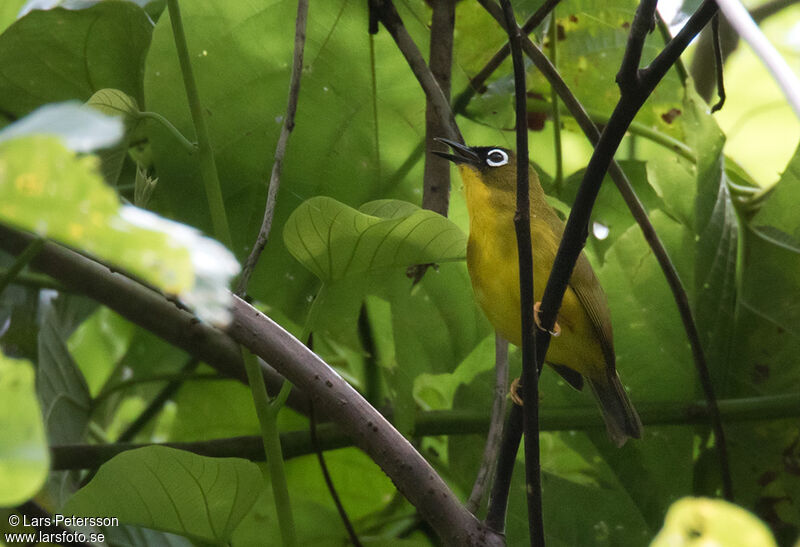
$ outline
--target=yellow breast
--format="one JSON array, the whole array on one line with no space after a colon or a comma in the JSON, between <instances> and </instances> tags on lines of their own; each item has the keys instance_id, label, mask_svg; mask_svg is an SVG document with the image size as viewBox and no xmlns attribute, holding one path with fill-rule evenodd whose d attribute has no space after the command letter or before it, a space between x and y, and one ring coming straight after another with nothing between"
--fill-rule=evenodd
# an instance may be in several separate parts
<instances>
[{"instance_id":1,"label":"yellow breast","mask_svg":"<svg viewBox=\"0 0 800 547\"><path fill-rule=\"evenodd\" d=\"M521 342L521 329L518 254L513 219L516 206L514 193L491 188L484 184L472 168L460 167L470 219L470 231L467 253L467 264L476 298L495 329L506 339L519 346ZM558 317L562 335L552 339L546 358L548 362L566 366L586 376L594 377L605 371L605 362L601 346L590 319L573 290L568 287ZM531 199L531 226L534 272L534 300L541 301L561 236L553 231L552 217L548 223L540 207L550 207L542 200L541 204Z\"/></svg>"}]
</instances>

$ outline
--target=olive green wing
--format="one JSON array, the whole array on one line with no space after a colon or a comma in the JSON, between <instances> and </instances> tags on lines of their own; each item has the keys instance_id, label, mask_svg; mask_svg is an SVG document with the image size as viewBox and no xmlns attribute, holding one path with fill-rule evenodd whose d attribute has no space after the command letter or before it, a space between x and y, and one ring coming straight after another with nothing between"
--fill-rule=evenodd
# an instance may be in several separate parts
<instances>
[{"instance_id":1,"label":"olive green wing","mask_svg":"<svg viewBox=\"0 0 800 547\"><path fill-rule=\"evenodd\" d=\"M606 362L611 371L615 370L615 354L613 344L613 336L609 309L605 294L586 256L581 252L574 270L569 285L585 309L598 336Z\"/></svg>"}]
</instances>

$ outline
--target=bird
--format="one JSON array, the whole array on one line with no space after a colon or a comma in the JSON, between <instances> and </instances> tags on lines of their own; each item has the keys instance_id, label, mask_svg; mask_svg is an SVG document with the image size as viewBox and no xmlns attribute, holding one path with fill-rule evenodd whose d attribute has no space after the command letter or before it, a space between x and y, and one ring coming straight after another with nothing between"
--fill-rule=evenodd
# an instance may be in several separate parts
<instances>
[{"instance_id":1,"label":"bird","mask_svg":"<svg viewBox=\"0 0 800 547\"><path fill-rule=\"evenodd\" d=\"M521 322L518 253L513 219L516 211L516 179L515 154L510 150L499 146L469 147L449 139L437 138L452 149L453 153L435 151L437 155L454 162L463 182L469 218L469 234L467 246L467 267L477 301L499 335L517 346L521 345ZM617 374L610 313L606 296L585 254L581 252L572 274L557 317L557 322L545 361L573 387L581 390L586 379L598 403L611 441L620 447L630 438L642 438L641 421ZM536 171L529 165L530 197L530 225L533 257L535 318L537 313L564 229L564 223L547 202Z\"/></svg>"}]
</instances>

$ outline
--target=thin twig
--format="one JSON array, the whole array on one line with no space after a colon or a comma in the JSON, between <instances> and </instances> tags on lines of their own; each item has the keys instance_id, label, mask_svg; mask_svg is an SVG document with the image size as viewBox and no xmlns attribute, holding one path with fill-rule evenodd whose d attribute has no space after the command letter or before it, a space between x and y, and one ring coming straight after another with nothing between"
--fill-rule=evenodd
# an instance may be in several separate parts
<instances>
[{"instance_id":1,"label":"thin twig","mask_svg":"<svg viewBox=\"0 0 800 547\"><path fill-rule=\"evenodd\" d=\"M485 522L489 528L500 533L504 533L509 493L519 445L522 437L523 429L523 411L519 405L512 405L504 430L503 439L501 443L499 456L488 507L487 515Z\"/></svg>"},{"instance_id":2,"label":"thin twig","mask_svg":"<svg viewBox=\"0 0 800 547\"><path fill-rule=\"evenodd\" d=\"M334 485L323 454L323 450L319 442L317 435L317 422L313 402L309 400L309 407L310 439L316 453L318 461L324 480L347 532L353 546L358 547L363 547L345 509Z\"/></svg>"},{"instance_id":3,"label":"thin twig","mask_svg":"<svg viewBox=\"0 0 800 547\"><path fill-rule=\"evenodd\" d=\"M127 442L133 439L150 421L154 417L161 411L165 403L178 391L185 381L185 375L170 381L151 401L148 405L139 415L117 438L117 442ZM183 375L190 374L198 367L200 362L197 358L191 357L182 368L180 372Z\"/></svg>"},{"instance_id":4,"label":"thin twig","mask_svg":"<svg viewBox=\"0 0 800 547\"><path fill-rule=\"evenodd\" d=\"M308 12L308 0L298 0L295 32L294 51L287 108L276 148L268 189L267 201L261 227L255 243L244 265L236 290L237 296L243 296L246 292L248 283L253 271L266 244L271 230L279 187L283 160L286 152L289 137L294 127L301 81Z\"/></svg>"},{"instance_id":5,"label":"thin twig","mask_svg":"<svg viewBox=\"0 0 800 547\"><path fill-rule=\"evenodd\" d=\"M485 92L485 83L508 56L510 53L510 47L508 42L500 48L480 71L475 76L471 78L468 86L455 98L453 109L454 113L462 113L471 99L476 94ZM546 0L538 10L531 15L522 27L522 31L526 36L535 29L547 16L561 0Z\"/></svg>"},{"instance_id":6,"label":"thin twig","mask_svg":"<svg viewBox=\"0 0 800 547\"><path fill-rule=\"evenodd\" d=\"M792 107L796 115L800 118L800 81L786 61L764 35L745 8L738 0L719 0L717 4L730 24L745 41L750 45L754 52L761 60L778 84L787 100Z\"/></svg>"},{"instance_id":7,"label":"thin twig","mask_svg":"<svg viewBox=\"0 0 800 547\"><path fill-rule=\"evenodd\" d=\"M437 82L435 77L426 63L419 49L407 31L391 0L375 0L375 9L382 23L394 40L421 86L438 117L443 121L443 126L446 130L444 136L452 140L463 143L463 138L456 123L448 100Z\"/></svg>"},{"instance_id":8,"label":"thin twig","mask_svg":"<svg viewBox=\"0 0 800 547\"><path fill-rule=\"evenodd\" d=\"M481 464L469 497L465 505L472 513L476 513L484 496L490 480L495 471L502 438L503 428L506 412L506 406L508 387L508 342L496 333L495 338L495 382L494 395L489 428L486 438Z\"/></svg>"},{"instance_id":9,"label":"thin twig","mask_svg":"<svg viewBox=\"0 0 800 547\"><path fill-rule=\"evenodd\" d=\"M714 71L710 69L714 54L711 42L713 36L709 29L704 29L697 41L697 46L691 62L691 74L698 92L708 103L714 90L715 76ZM760 24L766 19L795 4L799 4L800 0L772 0L751 9L750 14L754 21ZM723 16L720 22L720 31L721 51L723 63L737 47L739 43L739 36Z\"/></svg>"},{"instance_id":10,"label":"thin twig","mask_svg":"<svg viewBox=\"0 0 800 547\"><path fill-rule=\"evenodd\" d=\"M448 133L448 119L439 115L431 95L426 94L426 123L422 207L438 213L446 217L448 213L451 187L450 174L450 162L434 153L434 139ZM433 10L430 34L430 70L448 103L450 98L453 40L455 17L455 0L432 0L431 5ZM408 269L407 276L413 279L414 284L419 283L431 264L419 264Z\"/></svg>"},{"instance_id":11,"label":"thin twig","mask_svg":"<svg viewBox=\"0 0 800 547\"><path fill-rule=\"evenodd\" d=\"M563 155L561 133L561 123L558 93L555 87L551 84L552 117L553 127L555 171L554 180L555 188L561 190L563 183ZM549 46L551 62L553 66L557 69L558 65L557 53L558 29L555 8L551 14L549 33Z\"/></svg>"},{"instance_id":12,"label":"thin twig","mask_svg":"<svg viewBox=\"0 0 800 547\"><path fill-rule=\"evenodd\" d=\"M10 282L13 285L17 285L37 289L51 289L63 292L69 292L64 286L48 276L26 272L21 272L16 274ZM0 279L4 279L10 269L0 268Z\"/></svg>"},{"instance_id":13,"label":"thin twig","mask_svg":"<svg viewBox=\"0 0 800 547\"><path fill-rule=\"evenodd\" d=\"M726 422L743 422L777 420L800 417L800 399L795 393L778 395L719 400L719 409ZM426 411L419 414L415 422L415 433L418 437L486 434L490 426L490 419L484 411ZM75 444L55 445L50 447L52 470L94 469L120 453L156 443L120 443L109 444ZM701 425L708 422L709 410L704 399L692 402L637 402L637 409L645 425L671 425L676 426ZM238 457L256 461L265 461L263 443L260 436L252 435L192 442L163 443L167 446L211 457ZM605 426L594 405L577 407L544 407L541 411L541 431L601 431ZM309 455L315 452L308 429L280 433L285 459ZM333 450L353 446L353 441L334 423L319 424L316 432L321 450ZM497 474L508 479L516 457L517 438L513 452L500 454ZM491 504L486 523L500 515L498 527L492 526L493 530L502 531L503 512L497 511L497 504ZM496 495L498 489L507 491L509 486L494 482L492 497L504 502L508 495ZM509 417L517 413L521 419L521 409L513 404ZM509 471L499 472L502 465L509 466ZM522 434L520 420L516 435ZM501 446L511 446L504 442Z\"/></svg>"},{"instance_id":14,"label":"thin twig","mask_svg":"<svg viewBox=\"0 0 800 547\"><path fill-rule=\"evenodd\" d=\"M724 83L724 77L722 49L720 33L720 14L716 13L712 19L712 35L714 55L716 80L717 86L718 100L711 108L711 114L721 109L725 102L726 98Z\"/></svg>"},{"instance_id":15,"label":"thin twig","mask_svg":"<svg viewBox=\"0 0 800 547\"><path fill-rule=\"evenodd\" d=\"M45 238L36 238L29 243L22 253L17 256L13 264L6 270L0 274L0 295L5 290L7 286L13 282L25 267L41 250L45 242Z\"/></svg>"},{"instance_id":16,"label":"thin twig","mask_svg":"<svg viewBox=\"0 0 800 547\"><path fill-rule=\"evenodd\" d=\"M544 360L538 358L533 316L534 298L534 276L530 218L529 165L527 125L527 93L524 60L521 44L524 36L517 25L510 0L501 0L511 50L515 87L516 139L516 209L514 220L518 251L521 317L522 349L523 428L525 453L526 491L529 530L531 546L544 547L543 511L541 487L541 472L539 438L539 393L538 389L539 369L536 363Z\"/></svg>"}]
</instances>

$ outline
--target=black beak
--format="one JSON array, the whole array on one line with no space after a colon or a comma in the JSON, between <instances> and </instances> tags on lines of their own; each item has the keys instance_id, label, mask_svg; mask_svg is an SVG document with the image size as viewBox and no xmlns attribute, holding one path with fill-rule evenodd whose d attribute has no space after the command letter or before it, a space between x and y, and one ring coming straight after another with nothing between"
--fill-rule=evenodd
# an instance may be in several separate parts
<instances>
[{"instance_id":1,"label":"black beak","mask_svg":"<svg viewBox=\"0 0 800 547\"><path fill-rule=\"evenodd\" d=\"M433 151L433 153L457 164L464 163L475 165L480 165L480 158L477 153L467 146L451 140L437 137L434 140L450 146L456 154L451 154L437 151Z\"/></svg>"}]
</instances>

